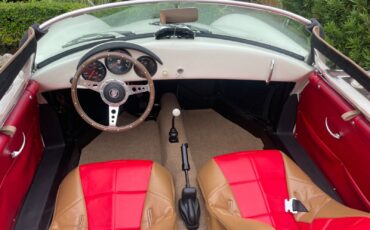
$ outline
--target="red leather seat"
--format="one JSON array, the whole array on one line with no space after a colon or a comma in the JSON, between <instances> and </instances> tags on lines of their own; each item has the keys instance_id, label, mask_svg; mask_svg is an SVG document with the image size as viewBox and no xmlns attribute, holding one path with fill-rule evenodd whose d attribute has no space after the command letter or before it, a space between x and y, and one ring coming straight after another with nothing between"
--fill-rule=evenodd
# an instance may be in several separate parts
<instances>
[{"instance_id":1,"label":"red leather seat","mask_svg":"<svg viewBox=\"0 0 370 230\"><path fill-rule=\"evenodd\" d=\"M209 225L210 229L297 229L370 229L370 214L349 208L337 202L320 190L300 168L281 152L276 150L240 152L216 157L207 163L199 172L198 179L210 216ZM295 198L303 203L308 211L295 214L285 211L285 199Z\"/></svg>"},{"instance_id":2,"label":"red leather seat","mask_svg":"<svg viewBox=\"0 0 370 230\"><path fill-rule=\"evenodd\" d=\"M124 160L122 161L115 161L82 165L75 169L67 175L61 184L59 189L52 223L50 229L119 229L174 229L176 217L174 204L175 200L174 195L174 189L171 176L165 168L151 161L141 160Z\"/></svg>"}]
</instances>

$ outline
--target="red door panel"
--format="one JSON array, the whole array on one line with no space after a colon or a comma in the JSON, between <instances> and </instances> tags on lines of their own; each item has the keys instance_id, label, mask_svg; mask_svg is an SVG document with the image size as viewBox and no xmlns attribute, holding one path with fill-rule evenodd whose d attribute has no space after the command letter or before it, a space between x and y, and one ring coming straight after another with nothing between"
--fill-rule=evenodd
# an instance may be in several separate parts
<instances>
[{"instance_id":1,"label":"red door panel","mask_svg":"<svg viewBox=\"0 0 370 230\"><path fill-rule=\"evenodd\" d=\"M370 123L361 114L348 121L344 121L340 116L344 113L355 109L349 104L339 95L320 77L314 74L310 77L310 82L301 95L298 108L296 128L296 137L336 188L345 203L354 208L370 211L370 185L369 181L370 175ZM332 136L327 129L324 121L327 120L327 124L332 133L340 133L341 137L337 139Z\"/></svg>"},{"instance_id":2,"label":"red door panel","mask_svg":"<svg viewBox=\"0 0 370 230\"><path fill-rule=\"evenodd\" d=\"M15 218L27 191L30 185L40 159L43 148L40 131L39 117L39 113L36 95L39 86L34 82L30 83L4 125L11 125L17 128L15 135L11 138L5 134L0 134L0 221L1 225L0 229L9 229L13 226ZM23 133L25 137L25 144L23 150L15 159L10 156L12 151L19 150L24 140Z\"/></svg>"}]
</instances>

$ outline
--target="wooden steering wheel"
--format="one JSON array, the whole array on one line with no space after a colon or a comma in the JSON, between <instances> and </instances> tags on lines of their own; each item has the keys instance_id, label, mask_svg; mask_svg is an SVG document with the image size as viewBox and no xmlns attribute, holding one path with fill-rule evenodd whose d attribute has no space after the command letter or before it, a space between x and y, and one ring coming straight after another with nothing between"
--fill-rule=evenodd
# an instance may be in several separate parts
<instances>
[{"instance_id":1,"label":"wooden steering wheel","mask_svg":"<svg viewBox=\"0 0 370 230\"><path fill-rule=\"evenodd\" d=\"M116 132L121 132L129 130L136 127L144 121L150 113L154 103L155 95L155 90L153 81L147 69L138 61L126 54L117 52L110 52L106 51L94 55L83 62L81 64L78 68L72 80L71 92L73 104L81 118L87 122L90 125L103 131ZM138 85L126 84L121 75L112 75L112 77L105 77L101 82L97 82L84 79L81 76L89 65L98 60L107 58L112 57L130 61L142 74L143 78L144 76L148 84ZM109 107L109 126L104 125L97 122L90 118L82 108L79 101L77 91L78 87L89 89L100 93L101 98ZM119 107L125 103L130 95L142 93L144 92L149 92L150 94L147 106L143 114L138 118L129 124L122 126L117 126L117 122L119 114Z\"/></svg>"}]
</instances>

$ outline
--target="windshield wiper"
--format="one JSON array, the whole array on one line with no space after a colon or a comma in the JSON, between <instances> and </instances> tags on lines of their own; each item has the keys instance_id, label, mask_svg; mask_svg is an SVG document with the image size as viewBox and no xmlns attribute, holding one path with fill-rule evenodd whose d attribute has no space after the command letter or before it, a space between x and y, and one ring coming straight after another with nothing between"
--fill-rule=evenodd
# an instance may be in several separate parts
<instances>
[{"instance_id":1,"label":"windshield wiper","mask_svg":"<svg viewBox=\"0 0 370 230\"><path fill-rule=\"evenodd\" d=\"M80 43L92 41L108 39L113 39L117 37L116 36L111 34L92 33L94 34L90 34L82 36L72 40L61 47L63 48L67 48L67 47L75 45Z\"/></svg>"},{"instance_id":2,"label":"windshield wiper","mask_svg":"<svg viewBox=\"0 0 370 230\"><path fill-rule=\"evenodd\" d=\"M117 38L117 36L110 33L116 33L125 37L135 35L134 33L125 31L112 31L109 33L95 33L84 35L70 41L64 45L63 44L62 48L66 48L77 44L87 42L101 40L112 40L116 38Z\"/></svg>"}]
</instances>

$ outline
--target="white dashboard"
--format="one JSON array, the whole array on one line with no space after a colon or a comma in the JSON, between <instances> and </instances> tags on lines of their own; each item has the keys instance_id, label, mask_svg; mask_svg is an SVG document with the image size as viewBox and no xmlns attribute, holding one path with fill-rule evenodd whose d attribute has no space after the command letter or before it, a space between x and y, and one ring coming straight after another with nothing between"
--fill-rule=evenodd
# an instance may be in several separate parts
<instances>
[{"instance_id":1,"label":"white dashboard","mask_svg":"<svg viewBox=\"0 0 370 230\"><path fill-rule=\"evenodd\" d=\"M287 82L303 82L307 77L308 73L312 72L314 68L304 62L284 54L268 49L236 42L217 39L196 37L194 40L172 39L164 40L156 40L153 38L140 39L129 42L142 46L151 51L159 57L163 64L157 63L157 71L153 76L153 80L200 79L219 79L242 80L251 80ZM69 88L71 85L70 80L74 75L81 57L91 49L87 49L67 56L53 62L35 71L32 78L40 84L40 92ZM129 72L121 75L115 75L107 69L106 73L109 78L116 78L126 81L139 81L143 80L135 72L132 67ZM133 58L137 59L142 56L147 55L139 51L130 49L126 49Z\"/></svg>"}]
</instances>

